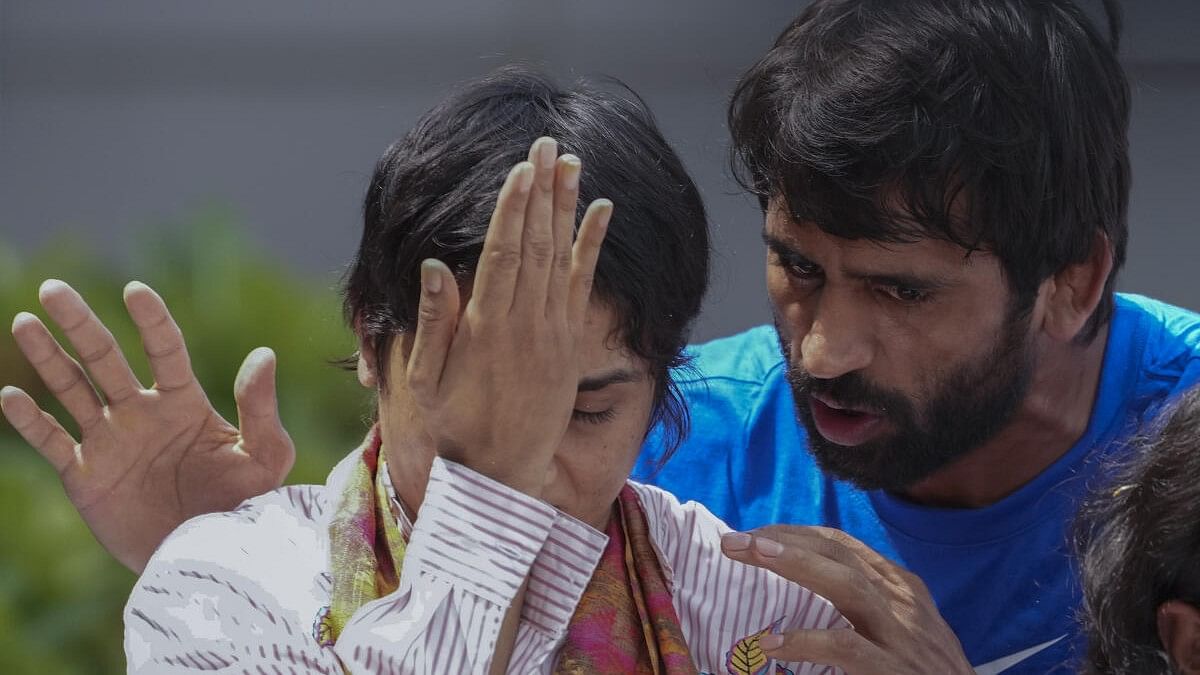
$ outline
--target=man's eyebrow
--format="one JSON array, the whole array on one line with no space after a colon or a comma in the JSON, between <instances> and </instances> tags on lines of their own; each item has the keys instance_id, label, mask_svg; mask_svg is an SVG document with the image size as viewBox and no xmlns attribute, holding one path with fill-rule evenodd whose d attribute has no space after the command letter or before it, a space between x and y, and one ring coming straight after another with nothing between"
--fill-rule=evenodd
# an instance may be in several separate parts
<instances>
[{"instance_id":1,"label":"man's eyebrow","mask_svg":"<svg viewBox=\"0 0 1200 675\"><path fill-rule=\"evenodd\" d=\"M816 265L785 241L763 230L762 235L763 241L770 251L781 257L786 259L791 262L799 262Z\"/></svg>"},{"instance_id":2,"label":"man's eyebrow","mask_svg":"<svg viewBox=\"0 0 1200 675\"><path fill-rule=\"evenodd\" d=\"M633 382L641 380L642 374L632 369L624 368L620 368L602 374L581 378L578 383L578 391L583 392L596 391L613 384L617 384Z\"/></svg>"},{"instance_id":3,"label":"man's eyebrow","mask_svg":"<svg viewBox=\"0 0 1200 675\"><path fill-rule=\"evenodd\" d=\"M934 273L921 275L900 272L881 272L846 270L845 275L851 278L886 286L896 286L928 290L935 290L955 285L950 277ZM818 265L810 260L786 241L763 230L762 238L768 249L789 264L804 264L819 269Z\"/></svg>"}]
</instances>

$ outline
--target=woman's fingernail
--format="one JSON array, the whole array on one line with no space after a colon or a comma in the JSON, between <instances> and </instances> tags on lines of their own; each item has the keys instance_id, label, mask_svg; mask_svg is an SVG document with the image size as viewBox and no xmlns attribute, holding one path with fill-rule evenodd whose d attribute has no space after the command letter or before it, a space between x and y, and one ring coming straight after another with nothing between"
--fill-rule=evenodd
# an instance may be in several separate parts
<instances>
[{"instance_id":1,"label":"woman's fingernail","mask_svg":"<svg viewBox=\"0 0 1200 675\"><path fill-rule=\"evenodd\" d=\"M534 176L533 164L527 161L523 161L514 166L512 173L514 174L515 184L518 191L523 192L527 192L531 187Z\"/></svg>"},{"instance_id":2,"label":"woman's fingernail","mask_svg":"<svg viewBox=\"0 0 1200 675\"><path fill-rule=\"evenodd\" d=\"M749 549L751 542L751 535L741 532L731 532L722 536L722 543L727 549L739 551Z\"/></svg>"},{"instance_id":3,"label":"woman's fingernail","mask_svg":"<svg viewBox=\"0 0 1200 675\"><path fill-rule=\"evenodd\" d=\"M573 155L564 155L562 159L567 166L563 178L563 185L565 189L573 191L579 187L581 163L579 159Z\"/></svg>"},{"instance_id":4,"label":"woman's fingernail","mask_svg":"<svg viewBox=\"0 0 1200 675\"><path fill-rule=\"evenodd\" d=\"M422 262L421 269L422 284L429 293L433 294L440 293L442 286L442 276L438 267L432 260L426 260Z\"/></svg>"},{"instance_id":5,"label":"woman's fingernail","mask_svg":"<svg viewBox=\"0 0 1200 675\"><path fill-rule=\"evenodd\" d=\"M766 557L778 557L783 551L783 545L773 540L761 537L755 537L755 547L758 553Z\"/></svg>"},{"instance_id":6,"label":"woman's fingernail","mask_svg":"<svg viewBox=\"0 0 1200 675\"><path fill-rule=\"evenodd\" d=\"M540 167L544 169L553 169L557 156L557 143L553 138L543 137L538 140L540 144L537 153L537 158Z\"/></svg>"},{"instance_id":7,"label":"woman's fingernail","mask_svg":"<svg viewBox=\"0 0 1200 675\"><path fill-rule=\"evenodd\" d=\"M783 636L776 634L768 634L759 638L759 645L761 649L770 650L777 648L783 644Z\"/></svg>"}]
</instances>

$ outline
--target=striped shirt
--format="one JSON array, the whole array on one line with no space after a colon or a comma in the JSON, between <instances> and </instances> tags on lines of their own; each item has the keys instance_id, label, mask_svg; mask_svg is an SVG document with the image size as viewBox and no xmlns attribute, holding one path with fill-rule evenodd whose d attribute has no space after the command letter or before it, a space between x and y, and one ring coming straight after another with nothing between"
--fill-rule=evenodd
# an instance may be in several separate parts
<instances>
[{"instance_id":1,"label":"striped shirt","mask_svg":"<svg viewBox=\"0 0 1200 675\"><path fill-rule=\"evenodd\" d=\"M418 518L411 523L389 486L392 511L408 541L397 591L358 609L332 647L321 647L316 631L319 618L329 603L331 583L328 528L357 452L334 468L325 486L289 486L247 501L235 511L193 518L170 535L151 559L129 598L125 611L125 645L129 673L476 673L488 670L504 614L528 578L528 584L508 673L551 673L568 624L608 540L602 533L544 503L454 463L436 458ZM847 627L847 623L825 599L766 570L731 561L720 552L719 537L729 529L699 503L680 504L672 495L652 486L630 482L638 496L692 656L701 673L780 672L744 639L764 631ZM796 675L838 671L813 664L779 663Z\"/></svg>"}]
</instances>

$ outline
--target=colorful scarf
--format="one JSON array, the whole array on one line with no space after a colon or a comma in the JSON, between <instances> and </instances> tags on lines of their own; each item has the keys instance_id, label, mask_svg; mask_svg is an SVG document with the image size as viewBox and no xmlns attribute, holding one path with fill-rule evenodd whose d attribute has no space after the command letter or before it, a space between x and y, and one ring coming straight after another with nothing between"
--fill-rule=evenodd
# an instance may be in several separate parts
<instances>
[{"instance_id":1,"label":"colorful scarf","mask_svg":"<svg viewBox=\"0 0 1200 675\"><path fill-rule=\"evenodd\" d=\"M635 492L626 485L619 495L606 530L609 539L599 563L568 625L566 640L555 671L559 673L649 673L659 675L696 674L672 601L671 594L650 540L646 518ZM386 486L387 466L380 456L380 436L373 432L353 470L330 526L332 583L330 605L320 615L314 628L319 643L332 646L353 613L365 604L395 591L406 546L390 508Z\"/></svg>"}]
</instances>

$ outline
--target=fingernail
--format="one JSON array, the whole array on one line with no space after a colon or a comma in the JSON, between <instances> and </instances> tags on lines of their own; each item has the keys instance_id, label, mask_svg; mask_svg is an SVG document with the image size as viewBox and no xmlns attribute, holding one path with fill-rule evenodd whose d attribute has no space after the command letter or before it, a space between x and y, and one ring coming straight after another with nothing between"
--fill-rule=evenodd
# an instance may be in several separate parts
<instances>
[{"instance_id":1,"label":"fingernail","mask_svg":"<svg viewBox=\"0 0 1200 675\"><path fill-rule=\"evenodd\" d=\"M722 536L722 543L727 549L738 551L749 549L751 542L751 535L743 532L731 532Z\"/></svg>"},{"instance_id":2,"label":"fingernail","mask_svg":"<svg viewBox=\"0 0 1200 675\"><path fill-rule=\"evenodd\" d=\"M534 175L533 166L528 162L522 162L516 166L517 175L517 186L520 191L527 192L531 187Z\"/></svg>"},{"instance_id":3,"label":"fingernail","mask_svg":"<svg viewBox=\"0 0 1200 675\"><path fill-rule=\"evenodd\" d=\"M755 547L758 553L766 557L776 557L783 552L783 545L773 540L761 537L755 538Z\"/></svg>"},{"instance_id":4,"label":"fingernail","mask_svg":"<svg viewBox=\"0 0 1200 675\"><path fill-rule=\"evenodd\" d=\"M442 276L438 267L432 260L424 260L421 266L421 276L422 284L428 293L434 294L439 293L442 287Z\"/></svg>"},{"instance_id":5,"label":"fingernail","mask_svg":"<svg viewBox=\"0 0 1200 675\"><path fill-rule=\"evenodd\" d=\"M557 144L554 139L547 137L543 137L538 140L539 146L537 155L539 166L544 169L553 169L557 156Z\"/></svg>"},{"instance_id":6,"label":"fingernail","mask_svg":"<svg viewBox=\"0 0 1200 675\"><path fill-rule=\"evenodd\" d=\"M613 210L614 206L612 201L606 198L601 198L594 201L601 208L609 210Z\"/></svg>"},{"instance_id":7,"label":"fingernail","mask_svg":"<svg viewBox=\"0 0 1200 675\"><path fill-rule=\"evenodd\" d=\"M776 634L768 634L759 638L759 645L762 650L770 650L775 649L782 645L783 641L783 636Z\"/></svg>"},{"instance_id":8,"label":"fingernail","mask_svg":"<svg viewBox=\"0 0 1200 675\"><path fill-rule=\"evenodd\" d=\"M562 158L563 162L567 165L563 180L563 185L565 189L573 191L577 189L579 184L581 164L579 158L573 155L564 155Z\"/></svg>"}]
</instances>

